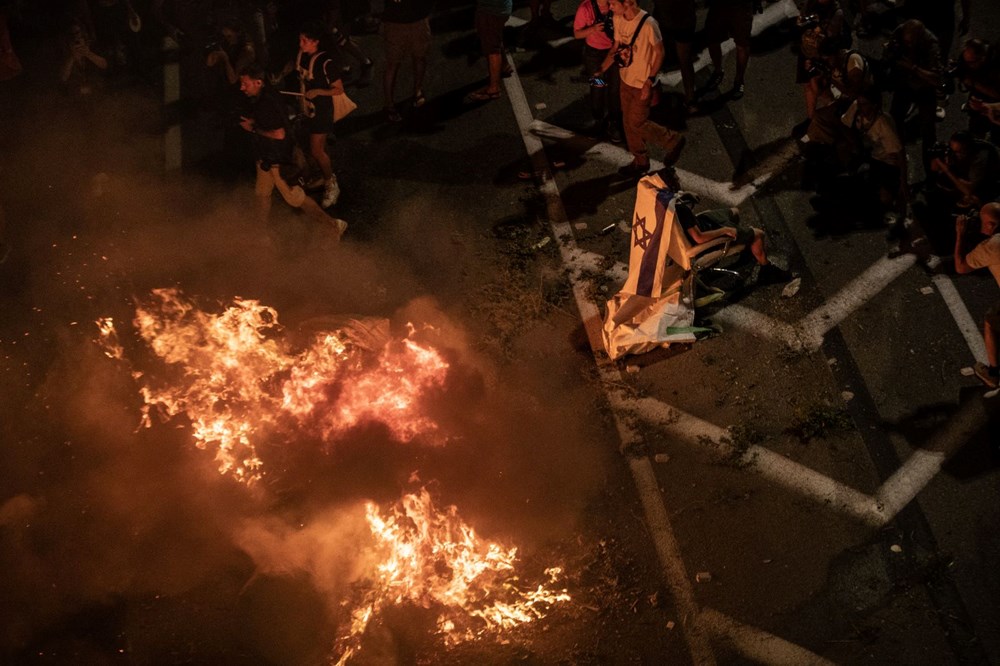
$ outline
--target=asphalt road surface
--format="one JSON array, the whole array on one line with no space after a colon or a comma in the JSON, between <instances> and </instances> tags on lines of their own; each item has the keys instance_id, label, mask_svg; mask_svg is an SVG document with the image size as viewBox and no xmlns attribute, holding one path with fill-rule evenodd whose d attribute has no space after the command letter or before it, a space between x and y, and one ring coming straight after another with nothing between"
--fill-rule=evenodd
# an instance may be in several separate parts
<instances>
[{"instance_id":1,"label":"asphalt road surface","mask_svg":"<svg viewBox=\"0 0 1000 666\"><path fill-rule=\"evenodd\" d=\"M27 73L4 88L0 193L12 252L0 267L2 395L0 560L4 565L0 654L10 663L325 663L337 660L345 608L363 569L345 518L364 500L386 506L424 484L483 537L519 550L515 588L542 584L544 569L559 565L569 601L550 604L536 621L447 647L435 630L436 602L387 605L365 632L355 663L972 664L1000 662L997 477L995 403L964 370L984 355L977 324L997 293L989 275L956 276L923 254L891 257L885 231L803 191L792 128L804 118L785 3L769 4L755 41L743 100L712 100L699 116L680 118L676 81L666 73L661 116L688 134L679 170L704 207L738 206L745 220L767 230L773 257L802 276L797 294L782 296L783 285L760 285L698 313L716 332L697 342L610 362L599 344L604 303L624 282L636 189L614 173L630 159L622 147L589 136L578 44L569 38L573 3L554 2L552 24L526 30L527 6L518 6L508 28L512 74L499 100L470 104L464 96L482 86L485 68L471 30L472 6L438 7L423 108L401 103L403 123L386 123L379 87L380 38L363 35L359 43L376 60L376 86L347 88L361 108L340 124L330 148L344 194L329 212L351 224L342 242L277 201L266 227L255 219L251 163L225 148L225 122L191 99L164 109L157 85L114 86L98 100L68 100L53 91L44 29L24 53ZM177 288L201 311L217 315L242 297L275 308L285 337L300 340L347 317L386 320L396 340L412 325L448 361L448 376L422 404L436 429L404 443L375 418L331 437L260 435L264 480L249 486L219 472L211 448L195 446L192 420L181 413L141 427L143 381L163 371L130 324L154 289ZM116 321L126 359L102 354L97 319ZM975 26L997 26L996 8L975 4ZM938 138L964 121L952 97ZM181 83L185 96L199 90L190 73Z\"/></svg>"}]
</instances>

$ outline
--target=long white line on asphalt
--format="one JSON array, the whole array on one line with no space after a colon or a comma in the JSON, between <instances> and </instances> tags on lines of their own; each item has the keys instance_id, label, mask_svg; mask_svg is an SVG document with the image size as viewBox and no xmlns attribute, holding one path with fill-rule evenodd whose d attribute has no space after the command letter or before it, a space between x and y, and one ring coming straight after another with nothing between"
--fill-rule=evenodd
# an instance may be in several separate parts
<instances>
[{"instance_id":1,"label":"long white line on asphalt","mask_svg":"<svg viewBox=\"0 0 1000 666\"><path fill-rule=\"evenodd\" d=\"M754 16L751 34L756 36L768 28L799 15L799 10L793 0L783 0L766 7L762 13ZM678 85L681 81L680 71L672 71L668 73L660 73L658 78L661 83L672 86ZM706 67L711 63L707 53L703 50L698 55L693 64L696 72ZM730 38L721 45L723 57L735 48L734 41Z\"/></svg>"},{"instance_id":2,"label":"long white line on asphalt","mask_svg":"<svg viewBox=\"0 0 1000 666\"><path fill-rule=\"evenodd\" d=\"M709 640L697 620L699 613L690 580L668 517L650 461L646 458L637 458L629 456L629 467L643 506L647 522L666 580L680 615L688 648L695 664L713 666L716 662ZM542 141L529 130L533 118L516 71L503 83L534 170L541 175L541 191L545 196L548 214L555 241L565 264L570 265L578 252L558 189L553 179ZM602 359L598 352L602 347L600 312L586 294L586 284L574 279L571 283L574 297L586 330L600 375L606 387L621 383L621 375L610 361ZM616 389L605 388L623 449L627 450L638 440L638 436L620 414L625 400Z\"/></svg>"},{"instance_id":3,"label":"long white line on asphalt","mask_svg":"<svg viewBox=\"0 0 1000 666\"><path fill-rule=\"evenodd\" d=\"M789 642L763 630L745 625L717 611L710 609L704 609L700 619L713 633L730 642L734 648L746 657L758 663L774 666L834 666L834 662L829 661L802 647Z\"/></svg>"},{"instance_id":4,"label":"long white line on asphalt","mask_svg":"<svg viewBox=\"0 0 1000 666\"><path fill-rule=\"evenodd\" d=\"M910 457L882 486L875 495L883 505L886 521L890 520L911 501L932 480L946 460L972 438L989 419L984 400L976 396L975 399L966 400L959 409L933 437L926 447L916 450Z\"/></svg>"},{"instance_id":5,"label":"long white line on asphalt","mask_svg":"<svg viewBox=\"0 0 1000 666\"><path fill-rule=\"evenodd\" d=\"M816 350L822 344L825 333L837 326L852 313L867 302L917 262L914 254L907 254L893 259L882 257L850 282L822 305L808 315L798 324L803 342L808 349Z\"/></svg>"},{"instance_id":6,"label":"long white line on asphalt","mask_svg":"<svg viewBox=\"0 0 1000 666\"><path fill-rule=\"evenodd\" d=\"M770 177L769 173L756 179L753 183L734 189L732 183L715 181L695 173L678 168L678 175L685 189L701 196L728 206L737 206L755 193L760 185ZM622 166L631 161L632 156L627 150L606 142L599 142L587 150L582 154L616 166ZM529 129L540 138L559 141L573 140L579 136L573 132L541 120L533 120ZM663 162L653 159L651 163L650 170L655 171L663 167Z\"/></svg>"},{"instance_id":7,"label":"long white line on asphalt","mask_svg":"<svg viewBox=\"0 0 1000 666\"><path fill-rule=\"evenodd\" d=\"M698 447L709 447L718 459L727 461L735 467L748 469L782 487L800 494L830 508L855 517L871 525L883 525L884 519L876 499L761 446L752 445L744 449L738 447L727 430L680 410L654 398L631 399L629 406L637 416L658 425L666 432L681 442Z\"/></svg>"},{"instance_id":8,"label":"long white line on asphalt","mask_svg":"<svg viewBox=\"0 0 1000 666\"><path fill-rule=\"evenodd\" d=\"M938 274L933 276L932 280L945 302L975 359L980 362L987 363L986 349L981 335L969 311L954 285L953 281L946 275Z\"/></svg>"}]
</instances>

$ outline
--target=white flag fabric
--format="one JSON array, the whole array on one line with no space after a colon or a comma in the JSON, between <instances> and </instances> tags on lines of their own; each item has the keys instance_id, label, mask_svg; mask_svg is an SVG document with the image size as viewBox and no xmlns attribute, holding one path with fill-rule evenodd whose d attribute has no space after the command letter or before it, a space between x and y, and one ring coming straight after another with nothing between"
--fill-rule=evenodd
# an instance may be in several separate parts
<instances>
[{"instance_id":1,"label":"white flag fabric","mask_svg":"<svg viewBox=\"0 0 1000 666\"><path fill-rule=\"evenodd\" d=\"M693 342L696 338L692 332L670 330L691 327L694 321L693 290L689 260L677 235L684 233L674 214L676 193L669 189L658 175L648 175L639 180L632 224L629 275L621 291L608 302L603 334L606 349L612 360L627 354L642 353L672 342Z\"/></svg>"}]
</instances>

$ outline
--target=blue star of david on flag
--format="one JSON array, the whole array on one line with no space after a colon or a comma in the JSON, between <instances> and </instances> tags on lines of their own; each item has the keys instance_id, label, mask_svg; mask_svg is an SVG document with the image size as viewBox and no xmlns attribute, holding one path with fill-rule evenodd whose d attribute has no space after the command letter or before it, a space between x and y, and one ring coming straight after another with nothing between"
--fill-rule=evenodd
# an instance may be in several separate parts
<instances>
[{"instance_id":1,"label":"blue star of david on flag","mask_svg":"<svg viewBox=\"0 0 1000 666\"><path fill-rule=\"evenodd\" d=\"M653 236L652 232L646 228L646 218L636 214L634 222L632 226L633 233L634 245L646 250Z\"/></svg>"}]
</instances>

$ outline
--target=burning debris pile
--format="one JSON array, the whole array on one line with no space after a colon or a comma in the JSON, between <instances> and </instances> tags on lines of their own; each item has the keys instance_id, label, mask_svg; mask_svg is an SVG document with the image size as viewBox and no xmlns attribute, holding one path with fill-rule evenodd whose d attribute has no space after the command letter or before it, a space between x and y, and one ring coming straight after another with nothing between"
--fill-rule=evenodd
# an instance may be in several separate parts
<instances>
[{"instance_id":1,"label":"burning debris pile","mask_svg":"<svg viewBox=\"0 0 1000 666\"><path fill-rule=\"evenodd\" d=\"M198 448L214 447L220 472L252 484L265 472L254 441L268 432L305 433L331 442L350 428L370 420L386 424L395 439L405 442L436 429L434 423L420 412L421 397L444 381L448 366L436 351L409 340L389 341L373 354L366 354L341 331L316 334L305 348L296 350L284 335L275 310L254 300L239 299L218 315L201 311L174 289L157 289L149 302L138 306L133 324L141 340L166 366L162 377L134 371L143 399L143 425L151 426L153 413L167 420L182 414L189 419ZM111 358L125 359L114 322L106 317L97 322L104 350Z\"/></svg>"},{"instance_id":2,"label":"burning debris pile","mask_svg":"<svg viewBox=\"0 0 1000 666\"><path fill-rule=\"evenodd\" d=\"M140 367L157 365L156 372L132 369L144 402L142 424L151 427L154 415L165 420L180 416L188 418L197 447L214 449L220 472L250 485L266 474L256 443L276 435L308 437L331 443L352 427L370 421L381 421L401 443L434 432L438 426L424 414L424 398L443 385L449 367L437 350L408 339L357 340L348 330L321 331L296 347L288 338L275 310L254 300L237 299L219 314L202 311L175 289L158 289L136 309L133 325L142 348L153 353L152 363L138 361L141 352L125 351L112 318L97 320L101 345L108 357ZM423 608L436 615L436 632L447 646L500 633L540 619L552 605L570 600L567 590L554 588L562 572L558 566L546 569L547 582L535 585L522 584L516 572L517 549L481 539L459 516L456 506L437 507L426 488L419 488L385 511L370 501L363 508L367 531L364 557L352 566L350 598L331 602L343 615L333 657L344 664L361 650L367 629L391 607ZM293 556L278 558L280 566L267 563L275 558L260 555L274 542L285 540L268 530L243 534L242 546L265 572L307 567L297 552L310 537L302 532L293 543Z\"/></svg>"},{"instance_id":3,"label":"burning debris pile","mask_svg":"<svg viewBox=\"0 0 1000 666\"><path fill-rule=\"evenodd\" d=\"M473 528L461 519L455 506L438 509L426 488L407 494L384 515L374 503L366 504L366 517L375 542L372 550L377 563L367 577L357 585L360 600L351 612L350 631L338 639L335 652L341 655L339 663L344 663L359 649L366 627L385 606L406 604L437 610L437 631L447 646L508 630L541 618L550 606L571 599L565 590L549 590L541 583L533 589L522 589L515 573L517 549L480 539ZM546 569L550 584L555 584L562 573L560 567Z\"/></svg>"}]
</instances>

